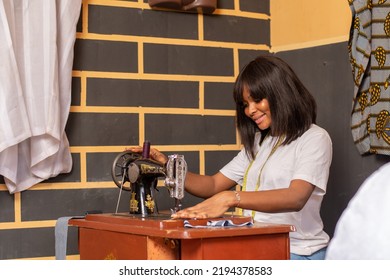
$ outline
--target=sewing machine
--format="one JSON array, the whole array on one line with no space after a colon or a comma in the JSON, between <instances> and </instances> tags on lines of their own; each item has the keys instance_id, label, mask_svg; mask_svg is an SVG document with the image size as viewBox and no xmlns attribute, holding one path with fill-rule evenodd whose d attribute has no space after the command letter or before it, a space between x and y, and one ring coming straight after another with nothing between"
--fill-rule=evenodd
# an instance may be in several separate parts
<instances>
[{"instance_id":1,"label":"sewing machine","mask_svg":"<svg viewBox=\"0 0 390 280\"><path fill-rule=\"evenodd\" d=\"M150 216L158 214L158 209L153 194L157 187L158 179L164 177L164 184L169 190L170 196L174 199L175 203L173 208L170 209L173 214L181 209L181 201L184 196L184 183L187 171L187 165L183 155L168 155L168 161L165 166L159 162L150 159L150 142L144 141L142 154L126 151L118 154L113 163L112 170L112 177L116 185L122 190L131 191L129 214L139 214L143 217ZM118 212L118 208L121 192L118 199L117 209L116 213Z\"/></svg>"}]
</instances>

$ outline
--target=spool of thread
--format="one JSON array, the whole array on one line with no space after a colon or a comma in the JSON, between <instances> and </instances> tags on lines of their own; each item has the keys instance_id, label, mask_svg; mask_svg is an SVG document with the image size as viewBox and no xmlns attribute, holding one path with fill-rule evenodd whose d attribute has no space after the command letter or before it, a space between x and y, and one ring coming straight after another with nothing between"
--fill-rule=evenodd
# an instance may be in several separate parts
<instances>
[{"instance_id":1,"label":"spool of thread","mask_svg":"<svg viewBox=\"0 0 390 280\"><path fill-rule=\"evenodd\" d=\"M145 140L143 144L143 148L142 157L145 158L149 158L150 156L150 142L146 140L146 142Z\"/></svg>"}]
</instances>

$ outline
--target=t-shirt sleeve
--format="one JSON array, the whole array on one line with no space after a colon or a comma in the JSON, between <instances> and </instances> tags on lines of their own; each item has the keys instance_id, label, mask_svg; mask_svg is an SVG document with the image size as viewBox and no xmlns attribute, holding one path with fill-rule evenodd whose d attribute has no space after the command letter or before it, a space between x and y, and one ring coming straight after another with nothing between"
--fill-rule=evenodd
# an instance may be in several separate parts
<instances>
[{"instance_id":1,"label":"t-shirt sleeve","mask_svg":"<svg viewBox=\"0 0 390 280\"><path fill-rule=\"evenodd\" d=\"M236 182L237 184L242 185L244 175L248 166L250 161L249 160L248 156L246 154L245 149L242 149L233 159L220 170L221 173L228 178Z\"/></svg>"},{"instance_id":2,"label":"t-shirt sleeve","mask_svg":"<svg viewBox=\"0 0 390 280\"><path fill-rule=\"evenodd\" d=\"M292 179L301 179L309 182L317 187L315 191L323 194L326 192L326 188L329 175L329 171L332 158L332 142L327 132L323 129L319 129L310 134L302 136L302 138L296 151L296 167Z\"/></svg>"}]
</instances>

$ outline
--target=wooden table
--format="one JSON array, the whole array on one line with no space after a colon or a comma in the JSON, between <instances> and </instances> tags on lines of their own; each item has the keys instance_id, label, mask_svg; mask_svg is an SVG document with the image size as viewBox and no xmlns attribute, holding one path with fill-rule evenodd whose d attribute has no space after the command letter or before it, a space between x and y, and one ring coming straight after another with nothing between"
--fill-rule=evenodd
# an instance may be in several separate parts
<instances>
[{"instance_id":1,"label":"wooden table","mask_svg":"<svg viewBox=\"0 0 390 280\"><path fill-rule=\"evenodd\" d=\"M146 260L150 259L159 260L171 259L194 260L233 260L256 259L290 259L289 232L294 231L294 227L289 225L283 225L259 223L255 223L251 226L231 227L185 228L183 220L171 220L168 215L160 215L144 218L128 214L91 214L82 219L71 219L68 224L79 227L79 245L80 259L94 260L99 259ZM236 224L252 221L250 217L234 216L225 216L219 219L230 220ZM208 220L198 219L200 220L189 220L192 225L206 225Z\"/></svg>"}]
</instances>

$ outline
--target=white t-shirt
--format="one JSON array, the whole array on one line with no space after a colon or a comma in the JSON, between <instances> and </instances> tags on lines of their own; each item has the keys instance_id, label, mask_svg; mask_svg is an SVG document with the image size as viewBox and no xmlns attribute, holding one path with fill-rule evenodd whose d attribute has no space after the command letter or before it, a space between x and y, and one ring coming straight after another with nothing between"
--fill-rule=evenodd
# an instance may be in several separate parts
<instances>
[{"instance_id":1,"label":"white t-shirt","mask_svg":"<svg viewBox=\"0 0 390 280\"><path fill-rule=\"evenodd\" d=\"M390 258L390 163L387 163L380 168L375 172L365 181L351 200L341 216L336 226L334 237L330 242L326 255L326 259L351 260L389 260Z\"/></svg>"},{"instance_id":2,"label":"white t-shirt","mask_svg":"<svg viewBox=\"0 0 390 280\"><path fill-rule=\"evenodd\" d=\"M257 155L253 162L248 158L243 148L235 158L219 171L226 176L240 185L247 191L255 191L261 168L262 170L258 191L288 188L292 180L297 179L304 180L316 186L305 206L299 212L271 213L255 212L254 220L261 222L292 225L296 228L295 232L290 233L290 252L301 255L309 255L327 246L330 237L323 231L323 224L320 214L321 203L326 190L332 156L332 143L328 133L317 125L313 125L303 135L288 145L280 145L268 159L268 157L277 141L277 137L266 137L261 145L256 144L255 151ZM248 216L252 215L252 210L244 210L244 215ZM256 136L255 143L260 143L260 132ZM243 186L246 171L246 185Z\"/></svg>"}]
</instances>

